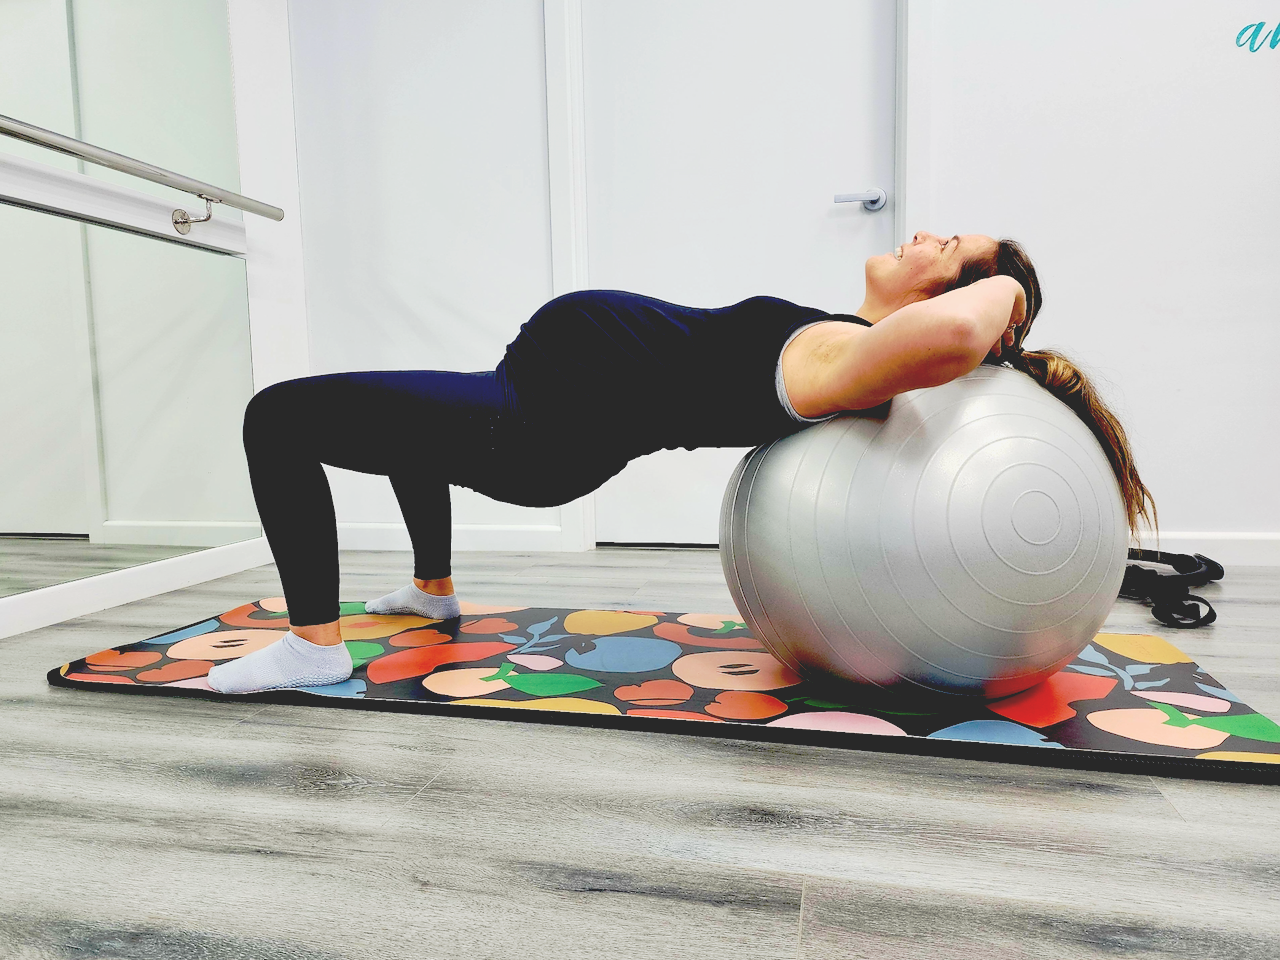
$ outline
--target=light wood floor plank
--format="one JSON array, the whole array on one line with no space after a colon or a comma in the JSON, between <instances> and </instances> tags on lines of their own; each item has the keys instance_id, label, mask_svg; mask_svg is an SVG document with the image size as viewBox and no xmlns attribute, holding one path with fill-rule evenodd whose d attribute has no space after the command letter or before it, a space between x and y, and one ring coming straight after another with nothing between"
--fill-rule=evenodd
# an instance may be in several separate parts
<instances>
[{"instance_id":1,"label":"light wood floor plank","mask_svg":"<svg viewBox=\"0 0 1280 960\"><path fill-rule=\"evenodd\" d=\"M200 547L88 543L88 539L43 539L0 535L0 598L73 580L126 568L140 564L194 552Z\"/></svg>"}]
</instances>

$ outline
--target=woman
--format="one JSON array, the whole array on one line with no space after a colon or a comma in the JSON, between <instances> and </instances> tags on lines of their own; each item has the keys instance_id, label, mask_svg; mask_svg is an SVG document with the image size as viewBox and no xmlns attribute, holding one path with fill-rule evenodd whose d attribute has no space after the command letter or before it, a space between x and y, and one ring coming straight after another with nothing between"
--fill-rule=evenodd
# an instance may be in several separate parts
<instances>
[{"instance_id":1,"label":"woman","mask_svg":"<svg viewBox=\"0 0 1280 960\"><path fill-rule=\"evenodd\" d=\"M1074 409L1098 438L1120 482L1131 530L1154 516L1154 502L1136 472L1124 431L1076 366L1055 351L1022 351L1021 344L1042 303L1034 266L1017 243L978 235L942 237L922 231L895 251L866 261L866 299L855 317L832 314L763 296L721 309L694 309L617 291L586 291L551 300L528 321L493 372L393 371L337 374L282 382L255 395L245 413L244 438L253 489L288 604L292 630L281 641L210 670L209 683L224 694L334 683L349 678L353 666L338 629L338 556L334 510L322 464L389 476L414 544L413 583L367 604L368 612L445 619L460 614L450 575L450 482L500 500L533 507L563 504L594 490L636 457L665 447L754 446L845 410L884 416L890 398L907 390L943 384L987 362L1006 362L1026 372Z\"/></svg>"}]
</instances>

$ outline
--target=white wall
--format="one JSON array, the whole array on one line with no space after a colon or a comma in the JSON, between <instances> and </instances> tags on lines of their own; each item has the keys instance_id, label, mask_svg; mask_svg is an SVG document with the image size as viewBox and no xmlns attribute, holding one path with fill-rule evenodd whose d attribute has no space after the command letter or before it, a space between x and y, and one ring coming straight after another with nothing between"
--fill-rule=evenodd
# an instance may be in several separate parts
<instances>
[{"instance_id":1,"label":"white wall","mask_svg":"<svg viewBox=\"0 0 1280 960\"><path fill-rule=\"evenodd\" d=\"M552 296L551 253L543 9L541 0L452 2L306 0L289 5L312 373L378 369L492 369L523 321ZM455 545L557 546L561 539L566 508L536 510L503 504L454 488ZM375 548L406 546L398 508L386 479L334 470L330 473L343 545ZM430 426L422 425L422 443L430 444Z\"/></svg>"},{"instance_id":2,"label":"white wall","mask_svg":"<svg viewBox=\"0 0 1280 960\"><path fill-rule=\"evenodd\" d=\"M1029 347L1058 346L1094 376L1131 436L1140 473L1157 500L1165 549L1203 552L1223 562L1280 562L1280 452L1275 441L1280 385L1273 368L1280 350L1280 300L1276 287L1280 210L1280 47L1251 53L1234 42L1241 27L1280 10L1256 3L1220 2L1026 4L1015 0L984 0L961 4L910 0L906 184L909 230L976 232L1019 239L1037 262L1046 304L1027 341Z\"/></svg>"}]
</instances>

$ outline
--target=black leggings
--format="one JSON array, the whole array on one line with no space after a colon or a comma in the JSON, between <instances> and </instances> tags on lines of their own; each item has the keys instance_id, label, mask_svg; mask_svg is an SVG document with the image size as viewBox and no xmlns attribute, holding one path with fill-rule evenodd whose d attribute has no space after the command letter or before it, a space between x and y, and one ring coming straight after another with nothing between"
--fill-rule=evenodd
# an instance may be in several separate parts
<instances>
[{"instance_id":1,"label":"black leggings","mask_svg":"<svg viewBox=\"0 0 1280 960\"><path fill-rule=\"evenodd\" d=\"M285 381L255 394L246 410L243 433L252 486L264 531L275 558L292 624L300 626L331 622L339 617L338 549L334 506L322 464L389 477L414 546L414 576L426 580L450 576L451 518L448 484L468 487L496 500L527 506L557 506L587 494L623 468L630 457L600 451L599 437L579 416L528 415L501 365L492 372L400 371L344 373Z\"/></svg>"}]
</instances>

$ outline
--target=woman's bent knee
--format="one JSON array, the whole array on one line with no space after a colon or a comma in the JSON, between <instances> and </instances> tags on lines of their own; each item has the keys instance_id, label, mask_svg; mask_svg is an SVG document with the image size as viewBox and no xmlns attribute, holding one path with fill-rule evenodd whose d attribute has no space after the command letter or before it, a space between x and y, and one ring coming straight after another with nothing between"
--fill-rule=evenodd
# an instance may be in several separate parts
<instances>
[{"instance_id":1,"label":"woman's bent knee","mask_svg":"<svg viewBox=\"0 0 1280 960\"><path fill-rule=\"evenodd\" d=\"M300 378L270 385L253 396L246 406L243 425L243 438L246 450L265 444L277 445L296 434L309 408L307 397L311 390L309 382L313 378Z\"/></svg>"}]
</instances>

